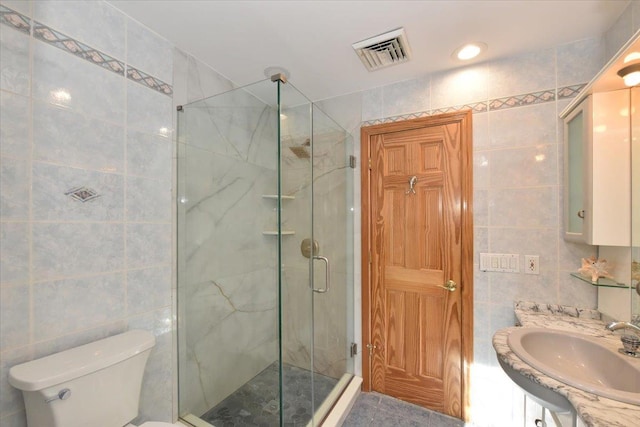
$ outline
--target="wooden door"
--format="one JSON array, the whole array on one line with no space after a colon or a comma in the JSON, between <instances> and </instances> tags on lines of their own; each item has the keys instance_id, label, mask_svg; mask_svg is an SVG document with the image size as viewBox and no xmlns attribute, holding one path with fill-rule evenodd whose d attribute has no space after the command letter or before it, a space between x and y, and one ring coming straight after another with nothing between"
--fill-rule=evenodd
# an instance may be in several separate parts
<instances>
[{"instance_id":1,"label":"wooden door","mask_svg":"<svg viewBox=\"0 0 640 427\"><path fill-rule=\"evenodd\" d=\"M468 368L472 354L472 279L471 142L471 112L464 112L362 128L363 171L363 254L369 253L369 263L363 264L363 326L365 350L363 356L364 387L459 418L465 418L468 405ZM453 291L444 288L450 280L456 283Z\"/></svg>"}]
</instances>

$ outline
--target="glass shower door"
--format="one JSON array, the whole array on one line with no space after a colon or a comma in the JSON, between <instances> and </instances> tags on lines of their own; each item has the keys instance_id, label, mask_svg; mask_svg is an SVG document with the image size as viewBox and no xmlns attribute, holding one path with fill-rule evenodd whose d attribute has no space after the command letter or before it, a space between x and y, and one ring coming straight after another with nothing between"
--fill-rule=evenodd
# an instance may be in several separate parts
<instances>
[{"instance_id":1,"label":"glass shower door","mask_svg":"<svg viewBox=\"0 0 640 427\"><path fill-rule=\"evenodd\" d=\"M280 172L283 199L282 222L284 228L293 227L296 233L292 238L282 234L282 321L283 405L288 406L291 394L302 396L312 406L303 410L296 404L298 413L285 418L284 422L320 424L353 376L353 357L350 352L353 335L353 184L353 171L349 166L349 154L353 148L350 135L290 84L280 84ZM288 369L298 369L297 376L287 376Z\"/></svg>"},{"instance_id":2,"label":"glass shower door","mask_svg":"<svg viewBox=\"0 0 640 427\"><path fill-rule=\"evenodd\" d=\"M282 233L282 279L281 283L283 403L284 422L299 425L319 425L352 377L353 361L350 352L352 318L347 315L353 308L353 255L352 198L351 194L353 170L349 168L349 154L352 149L350 136L328 116L296 90L291 84L280 84L280 151L282 202L282 224L285 229L294 228L296 234L290 237Z\"/></svg>"},{"instance_id":3,"label":"glass shower door","mask_svg":"<svg viewBox=\"0 0 640 427\"><path fill-rule=\"evenodd\" d=\"M352 270L352 171L348 166L351 140L348 134L289 83L264 81L182 106L178 114L178 288L178 376L179 416L195 425L227 425L318 426L346 384L353 369L348 347L352 339Z\"/></svg>"},{"instance_id":4,"label":"glass shower door","mask_svg":"<svg viewBox=\"0 0 640 427\"><path fill-rule=\"evenodd\" d=\"M314 330L313 363L314 380L313 384L316 403L315 418L318 422L326 415L352 377L354 359L350 352L353 339L353 319L349 317L353 306L353 235L352 206L353 171L350 167L351 136L315 104L312 110L313 128L313 234L319 245L319 255L327 260L331 267L325 271L321 262L315 262L313 274L315 286L328 282L328 291L314 294L313 308Z\"/></svg>"}]
</instances>

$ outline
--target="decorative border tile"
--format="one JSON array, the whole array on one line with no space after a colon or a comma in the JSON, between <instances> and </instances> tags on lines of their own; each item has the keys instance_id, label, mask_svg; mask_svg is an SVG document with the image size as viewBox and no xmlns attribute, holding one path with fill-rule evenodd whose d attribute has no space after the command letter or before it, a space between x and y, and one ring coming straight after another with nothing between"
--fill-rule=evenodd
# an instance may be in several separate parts
<instances>
[{"instance_id":1,"label":"decorative border tile","mask_svg":"<svg viewBox=\"0 0 640 427\"><path fill-rule=\"evenodd\" d=\"M161 93L168 95L172 95L173 91L171 85L166 83L135 68L128 66L127 69L127 78L133 81L137 82Z\"/></svg>"},{"instance_id":2,"label":"decorative border tile","mask_svg":"<svg viewBox=\"0 0 640 427\"><path fill-rule=\"evenodd\" d=\"M431 115L447 113L463 111L464 110L472 110L472 113L480 113L488 111L488 106L487 102L478 102L480 103L467 104L458 106L448 107L443 108L434 110L431 111Z\"/></svg>"},{"instance_id":3,"label":"decorative border tile","mask_svg":"<svg viewBox=\"0 0 640 427\"><path fill-rule=\"evenodd\" d=\"M588 84L586 83L582 83L584 84L579 84L565 87L561 88L558 89L558 99L562 99L571 98L577 96L580 91Z\"/></svg>"},{"instance_id":4,"label":"decorative border tile","mask_svg":"<svg viewBox=\"0 0 640 427\"><path fill-rule=\"evenodd\" d=\"M17 12L2 5L0 5L0 22L20 31L27 34L30 34L31 24L31 19Z\"/></svg>"},{"instance_id":5,"label":"decorative border tile","mask_svg":"<svg viewBox=\"0 0 640 427\"><path fill-rule=\"evenodd\" d=\"M171 85L144 72L135 68L128 66L123 62L68 36L17 12L3 5L0 5L0 23L4 24L30 35L33 23L33 37L110 71L127 78L151 89L168 96L173 96L173 89Z\"/></svg>"},{"instance_id":6,"label":"decorative border tile","mask_svg":"<svg viewBox=\"0 0 640 427\"><path fill-rule=\"evenodd\" d=\"M556 98L554 90L546 90L544 91L536 92L527 94L508 97L495 99L489 102L489 110L497 110L541 103L555 101Z\"/></svg>"},{"instance_id":7,"label":"decorative border tile","mask_svg":"<svg viewBox=\"0 0 640 427\"><path fill-rule=\"evenodd\" d=\"M34 21L34 37L49 44L90 62L100 66L103 68L124 76L125 63L124 63L89 46L52 29L38 22Z\"/></svg>"},{"instance_id":8,"label":"decorative border tile","mask_svg":"<svg viewBox=\"0 0 640 427\"><path fill-rule=\"evenodd\" d=\"M577 96L588 83L584 83L565 87L558 88L556 98L556 91L552 89L520 95L490 100L487 102L481 102L437 109L372 120L362 122L361 126L368 126L426 117L433 115L461 111L469 109L474 113L482 113L486 112L531 105L554 101L557 99L567 99Z\"/></svg>"},{"instance_id":9,"label":"decorative border tile","mask_svg":"<svg viewBox=\"0 0 640 427\"><path fill-rule=\"evenodd\" d=\"M394 122L414 119L426 117L434 115L448 113L470 110L474 113L486 112L488 109L488 104L485 102L481 102L477 103L469 104L425 111L390 117L362 122L363 125L367 126Z\"/></svg>"}]
</instances>

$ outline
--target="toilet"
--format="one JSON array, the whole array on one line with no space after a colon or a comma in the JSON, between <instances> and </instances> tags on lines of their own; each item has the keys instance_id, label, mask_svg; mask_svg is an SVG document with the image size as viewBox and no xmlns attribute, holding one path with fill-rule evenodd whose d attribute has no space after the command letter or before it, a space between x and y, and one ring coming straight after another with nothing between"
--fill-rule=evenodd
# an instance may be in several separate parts
<instances>
[{"instance_id":1,"label":"toilet","mask_svg":"<svg viewBox=\"0 0 640 427\"><path fill-rule=\"evenodd\" d=\"M130 426L130 422L137 417L138 413L141 385L146 362L155 343L155 337L146 330L131 330L127 332L12 367L9 373L9 384L22 391L25 404L28 427L115 427ZM168 427L174 424L159 422L145 422L139 427Z\"/></svg>"}]
</instances>

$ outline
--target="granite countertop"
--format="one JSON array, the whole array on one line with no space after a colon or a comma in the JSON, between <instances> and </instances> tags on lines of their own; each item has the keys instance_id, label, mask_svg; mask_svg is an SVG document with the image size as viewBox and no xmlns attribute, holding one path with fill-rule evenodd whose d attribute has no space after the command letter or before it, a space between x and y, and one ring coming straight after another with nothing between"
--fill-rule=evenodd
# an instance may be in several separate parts
<instances>
[{"instance_id":1,"label":"granite countertop","mask_svg":"<svg viewBox=\"0 0 640 427\"><path fill-rule=\"evenodd\" d=\"M587 427L627 427L640 425L640 406L620 402L583 391L558 381L546 375L530 366L513 353L507 343L507 338L510 333L519 327L511 327L497 331L493 338L493 345L500 360L519 372L529 379L566 397L576 410L578 415ZM555 305L548 305L525 302L517 302L515 308L516 319L524 327L534 327L570 331L584 334L602 339L601 344L615 351L621 347L619 336L605 329L605 324L601 319L600 313L595 310L584 309ZM628 362L636 364L640 367L640 359L634 359L630 357Z\"/></svg>"}]
</instances>

